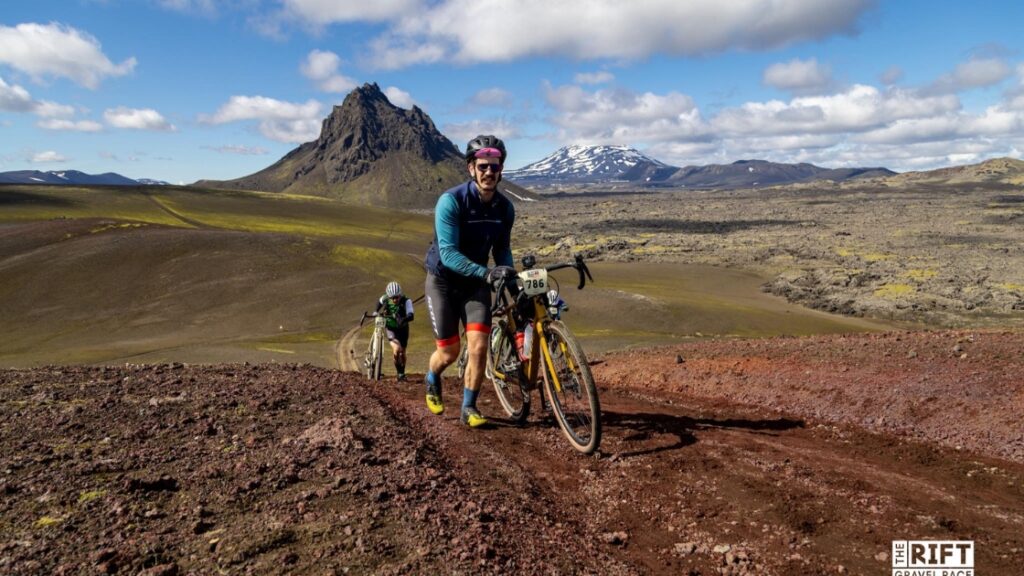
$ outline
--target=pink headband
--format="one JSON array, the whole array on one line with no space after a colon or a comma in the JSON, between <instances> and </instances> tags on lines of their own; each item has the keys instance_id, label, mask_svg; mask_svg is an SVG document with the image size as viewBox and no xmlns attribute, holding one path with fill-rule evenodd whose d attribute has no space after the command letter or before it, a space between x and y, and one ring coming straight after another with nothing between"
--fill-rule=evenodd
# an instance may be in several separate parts
<instances>
[{"instance_id":1,"label":"pink headband","mask_svg":"<svg viewBox=\"0 0 1024 576\"><path fill-rule=\"evenodd\" d=\"M501 158L501 151L496 148L482 148L474 153L474 157L479 158Z\"/></svg>"}]
</instances>

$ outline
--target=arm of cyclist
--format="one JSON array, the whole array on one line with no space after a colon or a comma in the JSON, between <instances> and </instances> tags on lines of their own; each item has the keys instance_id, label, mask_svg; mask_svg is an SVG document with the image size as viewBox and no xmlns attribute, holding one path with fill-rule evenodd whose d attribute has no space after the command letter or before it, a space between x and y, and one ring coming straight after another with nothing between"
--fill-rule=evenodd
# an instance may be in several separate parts
<instances>
[{"instance_id":1,"label":"arm of cyclist","mask_svg":"<svg viewBox=\"0 0 1024 576\"><path fill-rule=\"evenodd\" d=\"M435 228L441 262L446 268L464 276L484 279L487 274L487 268L468 259L464 254L459 251L459 227L458 208L455 198L449 194L443 194L439 199L435 212Z\"/></svg>"}]
</instances>

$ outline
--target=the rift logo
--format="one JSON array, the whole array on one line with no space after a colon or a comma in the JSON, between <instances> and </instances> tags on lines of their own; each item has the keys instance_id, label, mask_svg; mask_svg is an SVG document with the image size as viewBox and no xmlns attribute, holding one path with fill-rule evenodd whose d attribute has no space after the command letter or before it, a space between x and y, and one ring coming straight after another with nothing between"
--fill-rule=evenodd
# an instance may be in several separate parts
<instances>
[{"instance_id":1,"label":"the rift logo","mask_svg":"<svg viewBox=\"0 0 1024 576\"><path fill-rule=\"evenodd\" d=\"M934 541L930 540L912 541L892 541L892 576L974 576L974 541Z\"/></svg>"}]
</instances>

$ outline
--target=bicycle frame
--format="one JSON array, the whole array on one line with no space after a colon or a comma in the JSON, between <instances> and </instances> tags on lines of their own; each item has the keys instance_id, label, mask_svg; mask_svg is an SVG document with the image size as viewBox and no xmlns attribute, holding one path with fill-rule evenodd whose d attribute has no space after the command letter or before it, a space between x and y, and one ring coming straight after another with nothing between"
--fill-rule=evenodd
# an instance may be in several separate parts
<instances>
[{"instance_id":1,"label":"bicycle frame","mask_svg":"<svg viewBox=\"0 0 1024 576\"><path fill-rule=\"evenodd\" d=\"M536 386L540 373L547 379L549 372L554 379L553 385L557 391L561 391L561 384L558 380L557 373L550 356L547 339L544 333L544 324L553 320L546 306L539 295L531 298L534 309L534 320L531 327L533 335L531 347L524 371L528 385L532 389ZM509 319L509 331L513 333L517 331L518 327L515 322L515 315L512 311L516 304L511 303L500 310L499 314ZM549 371L540 371L540 357L547 364ZM572 368L572 358L567 358ZM565 346L562 342L563 354ZM498 370L496 366L491 370Z\"/></svg>"},{"instance_id":2,"label":"bicycle frame","mask_svg":"<svg viewBox=\"0 0 1024 576\"><path fill-rule=\"evenodd\" d=\"M532 327L533 335L530 353L524 370L528 386L532 389L536 386L538 379L538 371L542 373L546 381L549 372L554 380L553 385L556 391L561 392L562 388L557 376L557 372L552 361L544 331L545 323L555 321L544 302L544 295L538 294L530 297L534 310ZM574 263L565 263L547 267L547 272L569 267L575 268L579 275L579 289L583 288L588 277L592 280L589 270L581 257L577 255ZM496 306L494 310L496 316L503 316L509 319L511 332L515 332L518 327L515 323L515 316L514 311L516 303L512 301L503 306ZM570 355L566 355L566 346L564 342L559 345L566 358L571 370L576 368ZM538 353L542 355L549 370L541 371ZM506 289L506 285L502 284L498 289L500 298L501 292ZM524 265L528 262L524 258Z\"/></svg>"}]
</instances>

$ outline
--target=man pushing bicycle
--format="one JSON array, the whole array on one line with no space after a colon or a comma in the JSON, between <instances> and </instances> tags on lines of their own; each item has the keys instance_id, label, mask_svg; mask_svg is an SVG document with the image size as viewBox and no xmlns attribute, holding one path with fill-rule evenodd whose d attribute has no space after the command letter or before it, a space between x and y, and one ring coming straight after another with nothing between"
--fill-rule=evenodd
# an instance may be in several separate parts
<instances>
[{"instance_id":1,"label":"man pushing bicycle","mask_svg":"<svg viewBox=\"0 0 1024 576\"><path fill-rule=\"evenodd\" d=\"M409 335L409 324L414 318L414 310L412 300L405 296L398 282L392 281L387 284L384 294L378 300L376 311L379 314L383 308L387 320L386 329L386 336L392 348L394 364L396 369L398 381L405 381L406 351Z\"/></svg>"},{"instance_id":2,"label":"man pushing bicycle","mask_svg":"<svg viewBox=\"0 0 1024 576\"><path fill-rule=\"evenodd\" d=\"M515 273L510 241L515 215L512 203L497 190L507 153L503 142L493 135L479 135L467 144L465 156L470 179L441 194L435 209L435 235L424 262L427 273L425 285L426 300L436 341L436 348L430 358L426 379L426 403L431 413L440 414L444 411L441 383L443 371L458 358L460 349L459 322L464 323L468 358L464 380L461 421L473 428L487 423L475 405L484 375L491 320L491 283ZM495 266L488 269L488 261L492 255Z\"/></svg>"}]
</instances>

